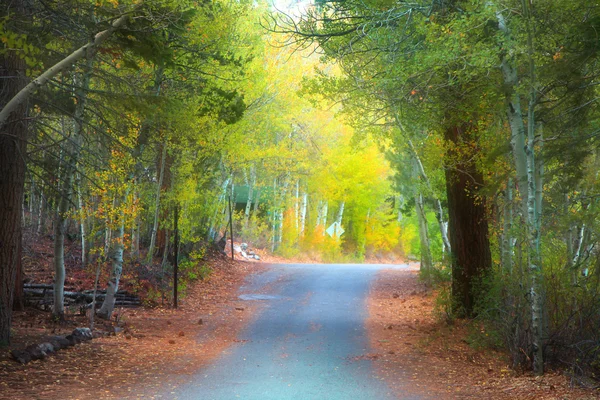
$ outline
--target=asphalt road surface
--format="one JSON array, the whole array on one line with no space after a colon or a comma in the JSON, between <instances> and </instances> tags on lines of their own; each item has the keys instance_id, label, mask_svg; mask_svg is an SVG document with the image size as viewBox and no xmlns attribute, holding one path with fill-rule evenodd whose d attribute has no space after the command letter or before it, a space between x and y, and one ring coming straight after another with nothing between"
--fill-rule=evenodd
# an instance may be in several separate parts
<instances>
[{"instance_id":1,"label":"asphalt road surface","mask_svg":"<svg viewBox=\"0 0 600 400\"><path fill-rule=\"evenodd\" d=\"M217 360L194 376L192 382L166 394L162 398L176 399L231 400L235 399L258 400L379 400L396 399L382 377L378 377L371 361L363 357L371 352L363 322L367 315L365 302L370 282L380 268L390 268L390 265L345 265L292 264L271 266L269 271L252 277L251 281L240 291L243 300L266 302L265 307L255 320L239 337L242 342L229 349ZM407 394L401 399L417 399ZM393 268L408 268L400 265Z\"/></svg>"}]
</instances>

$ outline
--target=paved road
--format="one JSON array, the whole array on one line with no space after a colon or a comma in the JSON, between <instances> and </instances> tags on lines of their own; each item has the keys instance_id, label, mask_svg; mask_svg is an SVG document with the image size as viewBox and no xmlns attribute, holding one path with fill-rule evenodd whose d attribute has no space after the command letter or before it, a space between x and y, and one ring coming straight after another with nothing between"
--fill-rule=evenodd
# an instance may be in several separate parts
<instances>
[{"instance_id":1,"label":"paved road","mask_svg":"<svg viewBox=\"0 0 600 400\"><path fill-rule=\"evenodd\" d=\"M326 265L296 264L292 265L274 265L268 272L255 276L241 291L243 299L267 302L266 307L239 338L245 341L231 348L210 366L200 371L191 384L183 386L163 397L174 399L230 400L234 399L257 400L379 400L395 399L385 382L377 376L370 361L360 357L371 352L364 326L366 311L365 299L371 282L378 269L391 266L363 265ZM417 398L407 396L402 399Z\"/></svg>"}]
</instances>

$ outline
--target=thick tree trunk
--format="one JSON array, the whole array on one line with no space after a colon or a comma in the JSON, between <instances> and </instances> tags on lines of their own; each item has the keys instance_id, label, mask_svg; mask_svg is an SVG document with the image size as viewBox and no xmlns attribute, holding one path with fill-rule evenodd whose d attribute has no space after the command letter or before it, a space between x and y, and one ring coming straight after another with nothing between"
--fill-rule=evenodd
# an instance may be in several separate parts
<instances>
[{"instance_id":1,"label":"thick tree trunk","mask_svg":"<svg viewBox=\"0 0 600 400\"><path fill-rule=\"evenodd\" d=\"M7 114L0 124L0 346L10 343L10 331L12 316L15 283L20 256L19 243L21 235L22 213L22 201L24 189L25 173L25 160L27 133L27 127L25 122L26 108L24 103L20 103ZM2 90L0 94L0 104L4 108L9 100L15 96L25 85L25 63L15 52L10 50L0 55L0 75L2 79Z\"/></svg>"},{"instance_id":2,"label":"thick tree trunk","mask_svg":"<svg viewBox=\"0 0 600 400\"><path fill-rule=\"evenodd\" d=\"M23 270L22 257L18 257L17 259L16 274L14 296L13 306L13 310L18 311L22 311L25 307L23 274ZM19 256L22 254L22 249L23 239L21 234L19 238L18 251Z\"/></svg>"},{"instance_id":3,"label":"thick tree trunk","mask_svg":"<svg viewBox=\"0 0 600 400\"><path fill-rule=\"evenodd\" d=\"M483 182L483 176L477 169L475 162L470 155L454 151L450 149L447 154L446 177L446 182L449 217L449 228L452 253L452 296L455 308L458 313L468 316L473 316L475 301L483 275L491 268L491 257L488 234L488 225L484 198L479 196L478 192ZM445 130L445 139L454 145L458 146L464 142L471 139L465 126L453 126Z\"/></svg>"}]
</instances>

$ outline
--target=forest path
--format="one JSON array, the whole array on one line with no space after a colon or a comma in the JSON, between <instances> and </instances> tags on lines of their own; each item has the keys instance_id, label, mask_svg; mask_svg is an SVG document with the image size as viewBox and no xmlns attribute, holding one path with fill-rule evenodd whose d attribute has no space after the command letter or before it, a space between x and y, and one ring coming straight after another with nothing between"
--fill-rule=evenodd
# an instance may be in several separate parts
<instances>
[{"instance_id":1,"label":"forest path","mask_svg":"<svg viewBox=\"0 0 600 400\"><path fill-rule=\"evenodd\" d=\"M174 399L195 399L228 400L237 398L249 400L325 399L382 400L395 398L382 376L377 376L369 355L371 351L365 325L367 314L366 302L371 281L381 269L408 269L408 265L350 265L289 264L270 266L267 272L252 277L247 285L241 288L242 298L266 303L264 309L252 324L239 336L237 344L229 348L214 362L196 373L189 383L155 397ZM406 394L403 399L421 398Z\"/></svg>"}]
</instances>

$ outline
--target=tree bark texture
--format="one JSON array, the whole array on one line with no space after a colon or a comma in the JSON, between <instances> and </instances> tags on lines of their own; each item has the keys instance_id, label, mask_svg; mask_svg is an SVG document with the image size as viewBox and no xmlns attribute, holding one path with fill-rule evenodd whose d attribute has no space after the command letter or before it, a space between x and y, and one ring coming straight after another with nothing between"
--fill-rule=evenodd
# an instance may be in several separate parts
<instances>
[{"instance_id":1,"label":"tree bark texture","mask_svg":"<svg viewBox=\"0 0 600 400\"><path fill-rule=\"evenodd\" d=\"M485 198L476 194L483 183L483 176L478 170L472 157L464 152L457 152L450 149L447 154L446 167L446 184L448 204L450 241L452 252L452 296L456 311L467 316L473 316L475 300L480 282L485 272L489 270L492 262L488 234L488 225L486 213ZM471 140L467 126L453 126L445 129L445 139L454 145L458 146L465 141Z\"/></svg>"},{"instance_id":2,"label":"tree bark texture","mask_svg":"<svg viewBox=\"0 0 600 400\"><path fill-rule=\"evenodd\" d=\"M27 127L25 122L26 112L26 104L22 102L8 112L0 125L0 346L8 344L10 340L10 329L11 325L15 283L20 256L19 243L21 235L22 213L22 201L24 189L25 171L25 157L27 134ZM1 81L0 102L4 109L9 100L19 93L26 83L24 76L25 70L25 62L13 51L8 51L0 56L0 73Z\"/></svg>"}]
</instances>

